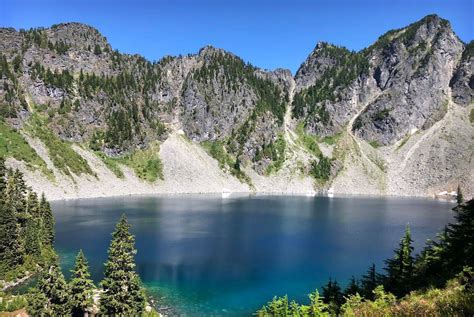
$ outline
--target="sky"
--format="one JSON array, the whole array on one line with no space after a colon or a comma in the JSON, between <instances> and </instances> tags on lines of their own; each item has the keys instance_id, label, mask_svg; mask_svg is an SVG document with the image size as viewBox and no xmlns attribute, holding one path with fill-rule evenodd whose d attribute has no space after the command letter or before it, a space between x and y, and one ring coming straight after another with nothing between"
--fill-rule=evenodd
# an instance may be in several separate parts
<instances>
[{"instance_id":1,"label":"sky","mask_svg":"<svg viewBox=\"0 0 474 317\"><path fill-rule=\"evenodd\" d=\"M450 21L455 32L463 41L468 42L473 39L474 0L362 0L358 1L340 0L292 0L147 0L69 0L0 0L0 26L17 28L46 27L59 22L81 22L94 26L108 39L114 49L127 53L144 55L148 60L157 60L164 56L195 53L204 46L210 45L230 51L256 66L268 69L287 68L295 72L315 46L318 40L344 46L352 50L359 50L370 45L381 35L391 29L403 27L429 14L436 14Z\"/></svg>"}]
</instances>

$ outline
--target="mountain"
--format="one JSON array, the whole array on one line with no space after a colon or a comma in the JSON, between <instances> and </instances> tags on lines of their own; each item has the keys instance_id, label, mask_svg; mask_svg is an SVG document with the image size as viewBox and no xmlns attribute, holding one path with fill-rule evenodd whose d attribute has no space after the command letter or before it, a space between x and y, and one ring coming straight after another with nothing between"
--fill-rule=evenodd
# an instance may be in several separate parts
<instances>
[{"instance_id":1,"label":"mountain","mask_svg":"<svg viewBox=\"0 0 474 317\"><path fill-rule=\"evenodd\" d=\"M474 193L474 131L472 42L466 45L454 34L448 21L433 14L402 29L389 31L366 49L356 52L321 41L293 77L290 71L282 69L271 71L259 69L227 51L209 46L194 54L174 57L168 56L156 62L151 62L138 55L123 54L112 48L105 37L92 27L78 23L67 23L29 30L0 29L0 134L0 154L7 157L7 164L23 171L28 182L36 191L44 191L50 199L164 192L270 192L303 193L326 192L363 194L428 196L455 190L459 184L467 198Z\"/></svg>"}]
</instances>

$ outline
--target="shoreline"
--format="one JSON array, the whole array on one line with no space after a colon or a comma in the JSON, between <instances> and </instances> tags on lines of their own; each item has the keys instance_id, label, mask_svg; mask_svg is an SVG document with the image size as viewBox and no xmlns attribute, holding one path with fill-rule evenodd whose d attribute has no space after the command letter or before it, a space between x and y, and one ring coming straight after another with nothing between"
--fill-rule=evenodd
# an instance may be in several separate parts
<instances>
[{"instance_id":1,"label":"shoreline","mask_svg":"<svg viewBox=\"0 0 474 317\"><path fill-rule=\"evenodd\" d=\"M389 194L380 195L380 194L341 193L313 192L315 193L295 192L272 192L268 191L240 192L214 192L164 192L148 193L120 194L74 197L69 198L59 197L47 199L51 202L58 203L79 200L93 200L117 198L142 198L165 197L185 196L189 197L193 196L205 198L207 196L220 196L224 199L247 197L268 196L293 197L317 197L340 198L386 198L417 199L436 200L449 203L454 203L456 198L443 197L435 195L411 195Z\"/></svg>"}]
</instances>

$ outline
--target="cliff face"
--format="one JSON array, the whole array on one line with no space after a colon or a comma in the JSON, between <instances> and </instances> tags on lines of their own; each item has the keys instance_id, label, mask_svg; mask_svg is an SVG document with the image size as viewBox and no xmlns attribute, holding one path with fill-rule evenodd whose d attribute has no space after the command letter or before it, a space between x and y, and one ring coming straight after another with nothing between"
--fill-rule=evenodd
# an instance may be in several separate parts
<instances>
[{"instance_id":1,"label":"cliff face","mask_svg":"<svg viewBox=\"0 0 474 317\"><path fill-rule=\"evenodd\" d=\"M429 16L402 29L389 31L368 48L356 53L321 41L294 76L287 70L266 71L250 65L231 53L211 47L205 47L196 54L166 58L151 63L140 56L116 52L96 29L79 23L58 24L46 29L21 30L0 29L0 115L10 136L0 143L11 164L31 173L41 168L54 175L59 188L70 181L77 185L84 176L92 183L100 181L101 168L124 169L126 165L135 167L138 174L155 169L159 154L163 159L164 179L144 186L139 192L180 191L169 186L177 172L168 168L179 168L170 153L185 153L185 145L189 146L189 165L195 159L204 162L201 155L209 155L217 161L215 176L223 172L229 180L227 187L261 191L290 192L308 192L330 190L347 193L426 195L453 189L460 183L469 197L473 192L473 172L474 133L472 120L473 74L472 42L466 45L457 38L447 21L435 16ZM11 141L26 139L31 150L11 150ZM154 158L146 156L157 148L156 143L166 146ZM206 151L193 151L197 144L202 145ZM60 159L65 150L73 159ZM70 179L61 186L63 174ZM104 166L91 159L96 155ZM199 171L197 178L205 176Z\"/></svg>"}]
</instances>

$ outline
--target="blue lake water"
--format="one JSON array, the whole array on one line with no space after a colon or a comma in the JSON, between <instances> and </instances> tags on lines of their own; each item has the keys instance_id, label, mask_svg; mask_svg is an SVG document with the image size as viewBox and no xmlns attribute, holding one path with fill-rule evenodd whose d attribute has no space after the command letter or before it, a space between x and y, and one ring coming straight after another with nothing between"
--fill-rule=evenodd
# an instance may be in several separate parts
<instances>
[{"instance_id":1,"label":"blue lake water","mask_svg":"<svg viewBox=\"0 0 474 317\"><path fill-rule=\"evenodd\" d=\"M180 195L174 196L91 199L57 202L52 203L56 219L56 247L60 254L63 269L68 272L79 249L83 249L90 263L94 281L100 281L112 230L122 214L126 213L136 238L138 271L149 292L163 303L175 307L177 312L190 316L249 316L275 295L287 295L292 298L306 303L307 294L323 285L330 276L344 285L352 275L361 276L373 262L381 269L384 259L391 256L404 232L405 224L410 223L416 252L422 249L426 239L431 238L453 219L451 203L425 199L346 197L250 196L224 198L213 195Z\"/></svg>"}]
</instances>

